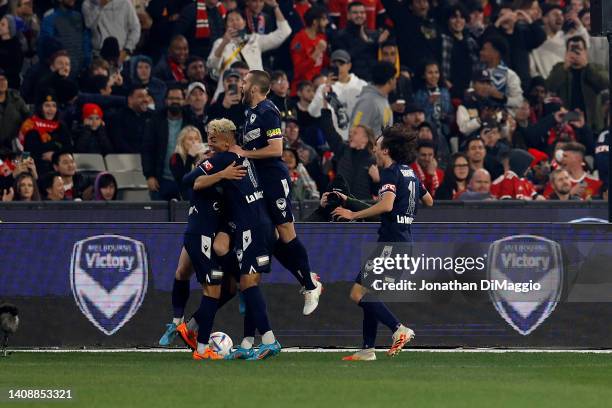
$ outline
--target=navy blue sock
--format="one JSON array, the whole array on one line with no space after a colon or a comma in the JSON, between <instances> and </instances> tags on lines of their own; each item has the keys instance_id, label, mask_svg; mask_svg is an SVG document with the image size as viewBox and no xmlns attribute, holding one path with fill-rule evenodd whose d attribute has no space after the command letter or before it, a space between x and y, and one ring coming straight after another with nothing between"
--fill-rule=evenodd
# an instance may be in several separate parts
<instances>
[{"instance_id":1,"label":"navy blue sock","mask_svg":"<svg viewBox=\"0 0 612 408\"><path fill-rule=\"evenodd\" d=\"M293 240L288 243L283 243L279 240L280 246L284 247L282 251L288 256L289 263L288 268L294 275L298 274L302 279L298 279L307 290L311 290L316 288L314 283L310 274L311 271L307 251L297 236Z\"/></svg>"},{"instance_id":2,"label":"navy blue sock","mask_svg":"<svg viewBox=\"0 0 612 408\"><path fill-rule=\"evenodd\" d=\"M256 325L253 316L252 312L250 308L246 307L243 326L244 332L243 336L246 338L247 337L255 337L256 331Z\"/></svg>"},{"instance_id":3,"label":"navy blue sock","mask_svg":"<svg viewBox=\"0 0 612 408\"><path fill-rule=\"evenodd\" d=\"M217 310L222 308L225 304L235 297L235 292L230 292L229 289L222 288L221 294L219 299L218 300Z\"/></svg>"},{"instance_id":4,"label":"navy blue sock","mask_svg":"<svg viewBox=\"0 0 612 408\"><path fill-rule=\"evenodd\" d=\"M189 297L190 291L190 280L178 280L175 278L173 285L172 292L172 296L173 318L179 318L183 317L186 305Z\"/></svg>"},{"instance_id":5,"label":"navy blue sock","mask_svg":"<svg viewBox=\"0 0 612 408\"><path fill-rule=\"evenodd\" d=\"M254 286L242 291L246 305L246 311L250 309L253 317L253 321L258 331L262 335L271 330L271 327L268 319L265 300L259 286Z\"/></svg>"},{"instance_id":6,"label":"navy blue sock","mask_svg":"<svg viewBox=\"0 0 612 408\"><path fill-rule=\"evenodd\" d=\"M379 321L383 324L387 326L393 333L401 324L394 314L389 310L387 306L373 295L367 292L363 297L359 303L359 306L363 308L365 312L369 312Z\"/></svg>"},{"instance_id":7,"label":"navy blue sock","mask_svg":"<svg viewBox=\"0 0 612 408\"><path fill-rule=\"evenodd\" d=\"M375 342L377 333L378 321L375 316L364 308L363 311L364 316L363 319L363 349L366 349L375 347Z\"/></svg>"},{"instance_id":8,"label":"navy blue sock","mask_svg":"<svg viewBox=\"0 0 612 408\"><path fill-rule=\"evenodd\" d=\"M206 296L202 296L200 307L194 316L199 326L197 339L198 343L206 344L208 343L218 305L218 299Z\"/></svg>"},{"instance_id":9,"label":"navy blue sock","mask_svg":"<svg viewBox=\"0 0 612 408\"><path fill-rule=\"evenodd\" d=\"M287 249L287 244L283 243L279 238L275 243L274 250L273 254L280 264L292 274L295 275L294 276L303 287L304 285L304 281L301 275L295 265L294 261L293 256Z\"/></svg>"}]
</instances>

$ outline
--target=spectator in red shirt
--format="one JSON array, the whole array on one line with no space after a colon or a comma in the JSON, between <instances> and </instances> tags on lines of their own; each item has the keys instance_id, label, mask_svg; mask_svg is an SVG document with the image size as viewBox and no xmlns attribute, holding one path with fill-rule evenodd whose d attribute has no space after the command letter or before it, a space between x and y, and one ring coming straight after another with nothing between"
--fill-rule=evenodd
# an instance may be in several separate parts
<instances>
[{"instance_id":1,"label":"spectator in red shirt","mask_svg":"<svg viewBox=\"0 0 612 408\"><path fill-rule=\"evenodd\" d=\"M435 144L431 141L423 140L418 143L417 151L418 153L416 161L411 164L411 166L415 173L430 193L433 196L443 181L444 177L444 173L438 166L435 156Z\"/></svg>"},{"instance_id":2,"label":"spectator in red shirt","mask_svg":"<svg viewBox=\"0 0 612 408\"><path fill-rule=\"evenodd\" d=\"M570 142L563 145L562 150L563 152L561 164L561 168L565 170L569 173L572 186L570 193L580 196L584 200L600 196L601 188L603 183L584 170L584 162L585 148L582 144L574 142ZM553 189L549 181L543 195L548 198L553 193Z\"/></svg>"},{"instance_id":3,"label":"spectator in red shirt","mask_svg":"<svg viewBox=\"0 0 612 408\"><path fill-rule=\"evenodd\" d=\"M345 0L334 0L329 2L329 11L334 23L337 25L339 29L345 29L347 22L347 13L349 6L358 3L362 4L365 8L366 14L366 28L370 30L375 30L385 24L386 12L381 0L361 0L357 1Z\"/></svg>"},{"instance_id":4,"label":"spectator in red shirt","mask_svg":"<svg viewBox=\"0 0 612 408\"><path fill-rule=\"evenodd\" d=\"M492 183L491 190L492 195L499 199L514 199L523 200L544 199L542 196L538 195L532 183L524 177L528 169L534 158L530 153L520 149L514 149L509 152L508 158L504 160L505 172Z\"/></svg>"},{"instance_id":5,"label":"spectator in red shirt","mask_svg":"<svg viewBox=\"0 0 612 408\"><path fill-rule=\"evenodd\" d=\"M290 49L291 57L294 68L294 76L291 88L291 95L295 96L297 92L297 85L304 80L311 80L320 73L322 68L328 65L329 61L327 39L325 35L325 29L329 22L324 8L314 6L305 13L304 18L306 27L297 33L291 42Z\"/></svg>"}]
</instances>

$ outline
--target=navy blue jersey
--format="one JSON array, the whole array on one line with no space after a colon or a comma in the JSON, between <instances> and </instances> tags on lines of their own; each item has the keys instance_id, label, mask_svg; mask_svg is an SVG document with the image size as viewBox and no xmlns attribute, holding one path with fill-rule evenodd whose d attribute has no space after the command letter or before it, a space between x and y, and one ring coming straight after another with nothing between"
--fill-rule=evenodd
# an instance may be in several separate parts
<instances>
[{"instance_id":1,"label":"navy blue jersey","mask_svg":"<svg viewBox=\"0 0 612 408\"><path fill-rule=\"evenodd\" d=\"M246 117L240 144L244 150L256 150L264 148L268 146L268 141L275 139L282 139L281 122L281 116L277 107L270 100L265 99L254 108L248 108L245 113ZM258 171L270 168L282 169L286 173L286 166L280 157L253 160ZM266 174L259 175L266 178Z\"/></svg>"},{"instance_id":2,"label":"navy blue jersey","mask_svg":"<svg viewBox=\"0 0 612 408\"><path fill-rule=\"evenodd\" d=\"M379 231L379 241L394 242L410 241L410 225L413 221L416 215L417 209L417 201L425 195L427 191L410 166L393 163L392 165L384 169L380 173L380 183L379 196L393 193L395 197L392 210L381 215L381 225Z\"/></svg>"},{"instance_id":3,"label":"navy blue jersey","mask_svg":"<svg viewBox=\"0 0 612 408\"><path fill-rule=\"evenodd\" d=\"M224 180L220 183L223 190L223 202L225 213L229 221L235 223L238 229L253 226L270 223L266 208L263 192L260 185L255 168L249 160L231 152L219 152L207 160L202 163L199 167L205 174L211 175L221 171L230 165L234 162L245 167L247 171L247 175L239 180Z\"/></svg>"},{"instance_id":4,"label":"navy blue jersey","mask_svg":"<svg viewBox=\"0 0 612 408\"><path fill-rule=\"evenodd\" d=\"M220 209L222 196L216 185L208 188L200 190L193 190L191 194L190 205L188 215L188 223L186 233L190 234L207 235L211 232L216 232L218 228L220 215ZM205 174L200 167L196 167L189 173L184 176L183 183L186 188L192 189L196 178Z\"/></svg>"},{"instance_id":5,"label":"navy blue jersey","mask_svg":"<svg viewBox=\"0 0 612 408\"><path fill-rule=\"evenodd\" d=\"M604 183L604 185L608 185L610 175L608 174L609 170L609 162L610 158L609 147L609 131L607 130L602 132L598 138L597 143L595 149L595 166L599 173L599 177Z\"/></svg>"}]
</instances>

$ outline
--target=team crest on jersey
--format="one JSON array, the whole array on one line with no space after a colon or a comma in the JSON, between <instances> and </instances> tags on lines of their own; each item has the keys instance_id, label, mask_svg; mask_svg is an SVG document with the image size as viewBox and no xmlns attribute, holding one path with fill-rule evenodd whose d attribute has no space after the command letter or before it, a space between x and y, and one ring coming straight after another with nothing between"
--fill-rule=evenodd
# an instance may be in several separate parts
<instances>
[{"instance_id":1,"label":"team crest on jersey","mask_svg":"<svg viewBox=\"0 0 612 408\"><path fill-rule=\"evenodd\" d=\"M135 315L144 300L148 283L148 265L146 251L144 244L131 238L117 235L96 235L74 243L71 261L70 272L71 289L77 305L81 311L93 325L108 336L113 335Z\"/></svg>"},{"instance_id":2,"label":"team crest on jersey","mask_svg":"<svg viewBox=\"0 0 612 408\"><path fill-rule=\"evenodd\" d=\"M206 160L203 164L204 168L206 171L210 171L213 167L212 163L209 162L211 161Z\"/></svg>"},{"instance_id":3,"label":"team crest on jersey","mask_svg":"<svg viewBox=\"0 0 612 408\"><path fill-rule=\"evenodd\" d=\"M249 121L251 125L252 124L255 122L256 118L256 114L252 113L254 114L251 114Z\"/></svg>"},{"instance_id":4,"label":"team crest on jersey","mask_svg":"<svg viewBox=\"0 0 612 408\"><path fill-rule=\"evenodd\" d=\"M281 211L283 211L286 209L287 205L286 199L285 198L281 198L276 200L276 204L277 208Z\"/></svg>"},{"instance_id":5,"label":"team crest on jersey","mask_svg":"<svg viewBox=\"0 0 612 408\"><path fill-rule=\"evenodd\" d=\"M561 247L557 242L539 236L529 235L518 235L507 237L494 242L490 246L488 254L488 262L487 279L492 282L511 282L517 284L532 281L541 285L541 290L521 293L506 289L500 288L489 290L489 295L497 311L508 324L519 333L525 336L530 334L551 315L560 299L562 293L564 274Z\"/></svg>"}]
</instances>

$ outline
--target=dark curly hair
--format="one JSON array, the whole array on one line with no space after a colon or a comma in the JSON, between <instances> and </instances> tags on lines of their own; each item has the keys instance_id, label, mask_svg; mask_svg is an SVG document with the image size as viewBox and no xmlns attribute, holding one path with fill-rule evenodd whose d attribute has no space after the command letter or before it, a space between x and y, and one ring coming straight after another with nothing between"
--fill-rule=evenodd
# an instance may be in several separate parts
<instances>
[{"instance_id":1,"label":"dark curly hair","mask_svg":"<svg viewBox=\"0 0 612 408\"><path fill-rule=\"evenodd\" d=\"M390 157L396 162L402 164L411 164L416 158L417 134L406 127L399 124L383 129L381 147L384 149L388 149Z\"/></svg>"}]
</instances>

